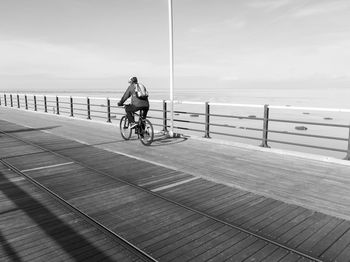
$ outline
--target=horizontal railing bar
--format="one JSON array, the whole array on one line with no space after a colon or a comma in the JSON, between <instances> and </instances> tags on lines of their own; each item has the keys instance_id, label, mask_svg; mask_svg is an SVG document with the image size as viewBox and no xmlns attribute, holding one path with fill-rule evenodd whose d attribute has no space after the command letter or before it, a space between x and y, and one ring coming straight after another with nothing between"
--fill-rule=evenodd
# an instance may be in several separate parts
<instances>
[{"instance_id":1,"label":"horizontal railing bar","mask_svg":"<svg viewBox=\"0 0 350 262\"><path fill-rule=\"evenodd\" d=\"M61 106L59 108L61 113L61 109L70 109L70 107L65 107Z\"/></svg>"},{"instance_id":2,"label":"horizontal railing bar","mask_svg":"<svg viewBox=\"0 0 350 262\"><path fill-rule=\"evenodd\" d=\"M90 103L90 106L101 107L107 107L107 105L103 104L94 104Z\"/></svg>"},{"instance_id":3,"label":"horizontal railing bar","mask_svg":"<svg viewBox=\"0 0 350 262\"><path fill-rule=\"evenodd\" d=\"M264 105L248 104L237 104L225 103L221 103L209 102L209 105L224 106L242 107L244 107L259 108L263 108L264 106Z\"/></svg>"},{"instance_id":4,"label":"horizontal railing bar","mask_svg":"<svg viewBox=\"0 0 350 262\"><path fill-rule=\"evenodd\" d=\"M242 119L257 120L264 120L264 118L254 117L249 117L233 115L229 115L213 114L209 114L209 116L219 117L228 118Z\"/></svg>"},{"instance_id":5,"label":"horizontal railing bar","mask_svg":"<svg viewBox=\"0 0 350 262\"><path fill-rule=\"evenodd\" d=\"M101 113L107 114L106 113L106 111L92 110L91 108L90 112Z\"/></svg>"},{"instance_id":6,"label":"horizontal railing bar","mask_svg":"<svg viewBox=\"0 0 350 262\"><path fill-rule=\"evenodd\" d=\"M89 96L85 98L89 98L91 100L106 100L106 97L92 97Z\"/></svg>"},{"instance_id":7,"label":"horizontal railing bar","mask_svg":"<svg viewBox=\"0 0 350 262\"><path fill-rule=\"evenodd\" d=\"M338 149L334 148L325 147L309 145L297 143L291 142L283 141L268 139L268 142L273 142L277 143L293 145L297 146L313 148L318 149L334 151L343 152L347 152L347 150Z\"/></svg>"},{"instance_id":8,"label":"horizontal railing bar","mask_svg":"<svg viewBox=\"0 0 350 262\"><path fill-rule=\"evenodd\" d=\"M292 120L285 120L269 118L269 121L272 122L272 121L275 122L292 123L303 124L315 125L320 126L336 127L349 128L350 128L350 126L348 125L335 124L331 124L315 122L300 121Z\"/></svg>"},{"instance_id":9,"label":"horizontal railing bar","mask_svg":"<svg viewBox=\"0 0 350 262\"><path fill-rule=\"evenodd\" d=\"M202 122L192 121L188 120L174 119L174 122L191 123L192 124L203 124L203 125L206 123Z\"/></svg>"},{"instance_id":10,"label":"horizontal railing bar","mask_svg":"<svg viewBox=\"0 0 350 262\"><path fill-rule=\"evenodd\" d=\"M326 139L335 140L344 141L348 141L348 139L337 137L326 136L318 135L308 134L304 134L293 132L285 131L269 130L269 133L276 133L281 134L292 135L308 137L317 138Z\"/></svg>"},{"instance_id":11,"label":"horizontal railing bar","mask_svg":"<svg viewBox=\"0 0 350 262\"><path fill-rule=\"evenodd\" d=\"M205 115L205 113L190 112L184 111L174 110L174 113L185 114L190 114L201 115ZM168 111L166 112L170 112L172 111Z\"/></svg>"},{"instance_id":12,"label":"horizontal railing bar","mask_svg":"<svg viewBox=\"0 0 350 262\"><path fill-rule=\"evenodd\" d=\"M83 108L74 108L74 112L77 111L83 111L87 112L87 110Z\"/></svg>"},{"instance_id":13,"label":"horizontal railing bar","mask_svg":"<svg viewBox=\"0 0 350 262\"><path fill-rule=\"evenodd\" d=\"M203 130L193 129L184 127L174 126L174 128L182 130L187 130L192 131L203 132Z\"/></svg>"},{"instance_id":14,"label":"horizontal railing bar","mask_svg":"<svg viewBox=\"0 0 350 262\"><path fill-rule=\"evenodd\" d=\"M231 128L239 129L243 130L256 131L263 131L263 129L259 128L244 127L240 126L235 126L223 124L209 124L212 126L224 127Z\"/></svg>"},{"instance_id":15,"label":"horizontal railing bar","mask_svg":"<svg viewBox=\"0 0 350 262\"><path fill-rule=\"evenodd\" d=\"M95 118L106 119L107 121L107 118L103 116L93 115L89 115L92 117L90 118Z\"/></svg>"},{"instance_id":16,"label":"horizontal railing bar","mask_svg":"<svg viewBox=\"0 0 350 262\"><path fill-rule=\"evenodd\" d=\"M279 109L296 110L303 110L318 111L335 112L341 112L350 113L350 109L346 109L330 108L319 108L307 107L303 107L285 106L274 106L270 105L269 108L272 109Z\"/></svg>"},{"instance_id":17,"label":"horizontal railing bar","mask_svg":"<svg viewBox=\"0 0 350 262\"><path fill-rule=\"evenodd\" d=\"M217 132L212 132L211 130L210 134L214 134L219 135L228 136L242 138L256 140L261 140L261 138L252 137L248 136L244 136L240 135L232 134Z\"/></svg>"},{"instance_id":18,"label":"horizontal railing bar","mask_svg":"<svg viewBox=\"0 0 350 262\"><path fill-rule=\"evenodd\" d=\"M74 115L82 116L86 116L87 118L87 114L78 113L74 112Z\"/></svg>"},{"instance_id":19,"label":"horizontal railing bar","mask_svg":"<svg viewBox=\"0 0 350 262\"><path fill-rule=\"evenodd\" d=\"M186 104L199 105L203 105L206 103L204 102L196 102L186 101L174 100L174 104ZM170 100L166 100L167 103L171 103L171 102ZM160 101L163 102L163 100Z\"/></svg>"}]
</instances>

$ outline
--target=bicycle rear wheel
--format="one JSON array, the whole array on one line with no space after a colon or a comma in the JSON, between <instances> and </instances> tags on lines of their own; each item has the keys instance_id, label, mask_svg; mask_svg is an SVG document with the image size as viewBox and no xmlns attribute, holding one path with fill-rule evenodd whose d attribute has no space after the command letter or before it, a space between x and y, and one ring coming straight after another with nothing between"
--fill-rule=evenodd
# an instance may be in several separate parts
<instances>
[{"instance_id":1,"label":"bicycle rear wheel","mask_svg":"<svg viewBox=\"0 0 350 262\"><path fill-rule=\"evenodd\" d=\"M120 131L121 135L124 140L129 140L131 136L132 132L132 128L131 130L129 122L126 116L123 116L120 121Z\"/></svg>"},{"instance_id":2,"label":"bicycle rear wheel","mask_svg":"<svg viewBox=\"0 0 350 262\"><path fill-rule=\"evenodd\" d=\"M141 132L139 135L140 140L142 143L143 144L147 146L151 144L153 142L154 136L154 131L152 123L147 119L145 119L143 123L144 127L143 125L144 128L141 128Z\"/></svg>"}]
</instances>

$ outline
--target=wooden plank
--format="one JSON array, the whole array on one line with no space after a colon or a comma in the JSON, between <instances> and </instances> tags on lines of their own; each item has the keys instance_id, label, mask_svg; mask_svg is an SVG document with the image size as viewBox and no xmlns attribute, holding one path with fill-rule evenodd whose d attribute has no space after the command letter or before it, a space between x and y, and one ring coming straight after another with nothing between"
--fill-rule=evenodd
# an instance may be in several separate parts
<instances>
[{"instance_id":1,"label":"wooden plank","mask_svg":"<svg viewBox=\"0 0 350 262\"><path fill-rule=\"evenodd\" d=\"M350 222L348 221L344 221L339 224L332 231L327 234L325 238L322 239L318 242L312 247L311 252L314 256L319 257L337 241L342 235L349 230L350 226Z\"/></svg>"},{"instance_id":2,"label":"wooden plank","mask_svg":"<svg viewBox=\"0 0 350 262\"><path fill-rule=\"evenodd\" d=\"M338 255L335 259L337 261L345 261L349 260L350 256L350 245L349 245L339 254Z\"/></svg>"},{"instance_id":3,"label":"wooden plank","mask_svg":"<svg viewBox=\"0 0 350 262\"><path fill-rule=\"evenodd\" d=\"M195 248L207 242L211 239L215 239L218 236L230 230L229 228L219 223L215 223L191 234L182 234L182 238L176 241L174 248L173 246L175 241L169 240L165 242L169 245L162 247L164 248L154 250L154 253L159 260L169 261L175 258L181 261L185 261L189 259L186 256L186 254L192 256L195 252Z\"/></svg>"},{"instance_id":4,"label":"wooden plank","mask_svg":"<svg viewBox=\"0 0 350 262\"><path fill-rule=\"evenodd\" d=\"M168 238L172 235L187 230L193 226L201 223L209 219L198 214L194 214L188 213L187 215L180 218L174 219L170 216L170 221L168 220L163 222L157 229L150 232L138 234L131 238L131 241L136 244L140 245L140 247L146 247L153 244L161 241Z\"/></svg>"},{"instance_id":5,"label":"wooden plank","mask_svg":"<svg viewBox=\"0 0 350 262\"><path fill-rule=\"evenodd\" d=\"M258 201L262 199L263 198L246 192L242 193L236 195L232 195L232 196L227 198L219 204L215 206L209 208L204 211L208 213L209 214L217 216L224 213L249 203L250 202L254 201Z\"/></svg>"},{"instance_id":6,"label":"wooden plank","mask_svg":"<svg viewBox=\"0 0 350 262\"><path fill-rule=\"evenodd\" d=\"M226 214L226 221L230 221L237 225L242 224L246 221L256 217L257 216L263 213L265 213L272 209L278 204L276 200L270 199L265 199L261 202L259 202L254 205L250 206L245 209L238 212L239 211L233 211Z\"/></svg>"},{"instance_id":7,"label":"wooden plank","mask_svg":"<svg viewBox=\"0 0 350 262\"><path fill-rule=\"evenodd\" d=\"M167 254L168 253L173 250L177 250L178 248L182 247L186 244L218 228L223 227L220 224L208 219L199 223L191 224L191 227L186 230L180 231L177 233L172 235L167 238L152 244L144 248L146 251L151 253L157 258Z\"/></svg>"},{"instance_id":8,"label":"wooden plank","mask_svg":"<svg viewBox=\"0 0 350 262\"><path fill-rule=\"evenodd\" d=\"M260 261L265 262L275 262L280 261L289 254L289 251L286 250L282 248L278 248L277 250L272 253L262 260Z\"/></svg>"},{"instance_id":9,"label":"wooden plank","mask_svg":"<svg viewBox=\"0 0 350 262\"><path fill-rule=\"evenodd\" d=\"M267 211L265 212L257 213L256 216L246 220L247 221L242 221L239 225L243 227L244 228L248 228L252 230L255 229L255 225L259 224L260 223L266 219L271 218L278 213L285 209L288 205L282 202L278 201L277 200L276 204Z\"/></svg>"},{"instance_id":10,"label":"wooden plank","mask_svg":"<svg viewBox=\"0 0 350 262\"><path fill-rule=\"evenodd\" d=\"M314 211L306 210L304 208L304 212L296 216L292 219L287 219L282 225L272 232L271 231L270 236L276 239L280 238L282 235L294 228L298 226L314 214Z\"/></svg>"},{"instance_id":11,"label":"wooden plank","mask_svg":"<svg viewBox=\"0 0 350 262\"><path fill-rule=\"evenodd\" d=\"M298 246L298 249L308 254L311 254L312 246L313 248L316 242L317 244L320 240L321 241L326 238L326 236L338 226L342 221L341 219L335 218L332 217L328 223L316 232L310 237Z\"/></svg>"},{"instance_id":12,"label":"wooden plank","mask_svg":"<svg viewBox=\"0 0 350 262\"><path fill-rule=\"evenodd\" d=\"M268 222L269 224L263 227L261 227L259 231L268 236L273 236L273 234L278 235L283 233L278 229L281 227L285 226L283 230L287 230L286 225L289 221L300 218L300 214L301 215L306 212L306 214L310 214L310 212L300 207L296 207L298 208L294 208L291 212L284 212L281 214L279 214L278 219L273 221L269 220ZM291 226L291 224L288 225ZM301 218L303 217L302 215Z\"/></svg>"},{"instance_id":13,"label":"wooden plank","mask_svg":"<svg viewBox=\"0 0 350 262\"><path fill-rule=\"evenodd\" d=\"M335 261L338 256L346 249L349 248L350 244L350 227L337 241L324 252L321 256L322 259L331 261ZM349 257L346 259L350 259L350 257ZM340 260L339 260L337 261L342 261Z\"/></svg>"},{"instance_id":14,"label":"wooden plank","mask_svg":"<svg viewBox=\"0 0 350 262\"><path fill-rule=\"evenodd\" d=\"M199 206L203 203L207 203L213 199L218 197L224 193L226 192L222 192L224 188L227 188L225 186L218 184L213 184L213 185L206 188L201 189L197 191L198 190L192 191L191 189L191 193L186 195L187 196L183 195L180 199L177 195L175 199L185 205L188 205L192 207L198 207ZM180 192L179 195L181 195Z\"/></svg>"},{"instance_id":15,"label":"wooden plank","mask_svg":"<svg viewBox=\"0 0 350 262\"><path fill-rule=\"evenodd\" d=\"M191 258L191 261L208 261L212 260L217 261L223 261L225 260L232 255L230 248L239 242L247 238L247 235L238 231L230 230L232 231L228 231L225 235L228 237L219 245L214 245L207 247L207 250L203 250L203 252L195 257Z\"/></svg>"},{"instance_id":16,"label":"wooden plank","mask_svg":"<svg viewBox=\"0 0 350 262\"><path fill-rule=\"evenodd\" d=\"M262 260L267 258L270 255L276 251L279 247L278 247L275 245L268 243L266 243L266 245L255 253L251 255L251 256L246 259L246 261L262 261Z\"/></svg>"},{"instance_id":17,"label":"wooden plank","mask_svg":"<svg viewBox=\"0 0 350 262\"><path fill-rule=\"evenodd\" d=\"M314 216L309 219L308 219L302 224L298 227L293 228L292 230L285 235L279 239L283 239L281 243L286 243L290 247L296 248L306 241L309 238L320 230L333 218L324 214L316 213Z\"/></svg>"},{"instance_id":18,"label":"wooden plank","mask_svg":"<svg viewBox=\"0 0 350 262\"><path fill-rule=\"evenodd\" d=\"M179 261L206 261L212 257L212 253L207 253L208 250L215 252L216 248L220 250L227 245L227 242L231 243L230 247L244 239L244 236L238 231L226 226L224 226L203 236L199 239L194 242L187 244L180 250L176 250L167 254L160 258L166 261L176 258Z\"/></svg>"}]
</instances>

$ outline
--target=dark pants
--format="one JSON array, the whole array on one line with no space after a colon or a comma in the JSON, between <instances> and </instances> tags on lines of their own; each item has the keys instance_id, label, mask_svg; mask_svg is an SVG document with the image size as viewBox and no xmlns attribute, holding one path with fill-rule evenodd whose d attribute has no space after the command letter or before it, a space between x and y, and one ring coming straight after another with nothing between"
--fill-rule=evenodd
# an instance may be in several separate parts
<instances>
[{"instance_id":1,"label":"dark pants","mask_svg":"<svg viewBox=\"0 0 350 262\"><path fill-rule=\"evenodd\" d=\"M135 122L134 118L133 113L137 112L138 110L142 110L140 111L140 115L144 120L147 116L147 112L148 114L149 107L137 107L131 104L132 105L127 105L126 104L125 109L129 122Z\"/></svg>"}]
</instances>

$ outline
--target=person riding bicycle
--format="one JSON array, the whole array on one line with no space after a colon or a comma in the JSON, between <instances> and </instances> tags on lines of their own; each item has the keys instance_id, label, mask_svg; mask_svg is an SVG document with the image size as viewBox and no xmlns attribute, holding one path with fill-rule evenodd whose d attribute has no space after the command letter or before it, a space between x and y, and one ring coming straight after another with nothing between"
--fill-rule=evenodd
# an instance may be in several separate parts
<instances>
[{"instance_id":1,"label":"person riding bicycle","mask_svg":"<svg viewBox=\"0 0 350 262\"><path fill-rule=\"evenodd\" d=\"M125 105L125 109L128 120L131 128L134 128L136 125L133 113L134 113L139 110L141 110L142 114L141 116L144 120L146 118L149 108L148 94L144 86L140 83L138 81L137 77L134 76L129 79L128 83L130 84L128 88L126 90L120 101L118 102L118 106L122 106L126 100L130 97L131 97L131 104L129 105Z\"/></svg>"}]
</instances>

